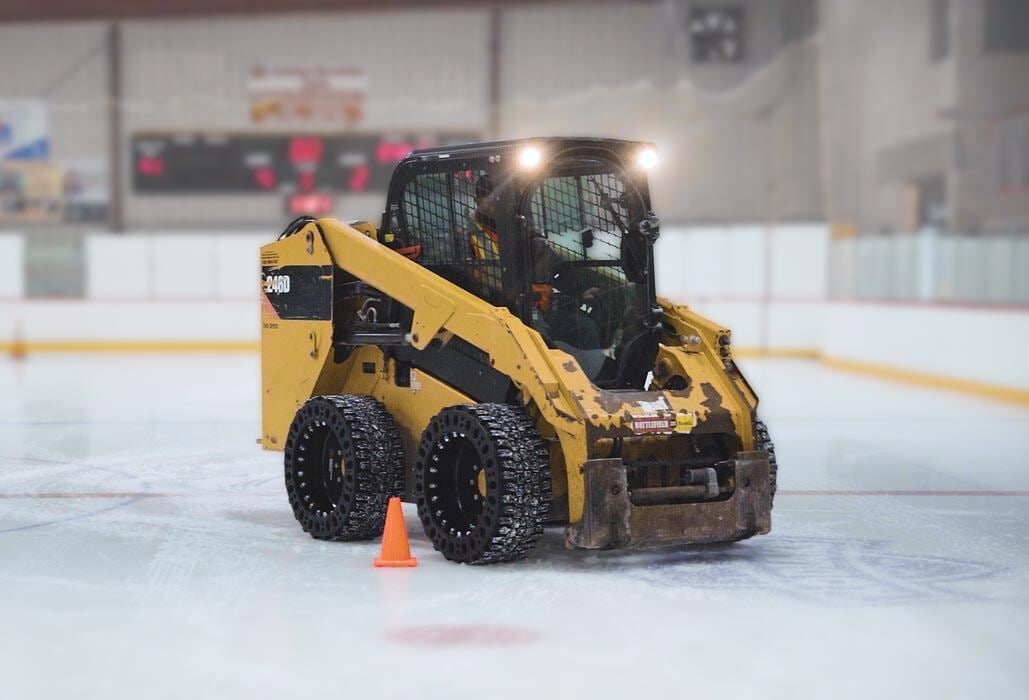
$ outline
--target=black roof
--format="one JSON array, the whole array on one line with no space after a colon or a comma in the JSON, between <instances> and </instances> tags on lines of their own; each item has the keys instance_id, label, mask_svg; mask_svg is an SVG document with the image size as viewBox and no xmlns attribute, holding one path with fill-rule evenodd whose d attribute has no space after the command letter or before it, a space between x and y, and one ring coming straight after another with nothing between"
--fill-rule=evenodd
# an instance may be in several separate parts
<instances>
[{"instance_id":1,"label":"black roof","mask_svg":"<svg viewBox=\"0 0 1029 700\"><path fill-rule=\"evenodd\" d=\"M495 154L531 144L545 148L549 147L561 150L578 147L590 147L622 152L628 149L636 149L644 146L653 147L653 143L619 139L587 137L534 137L526 138L475 142L415 150L404 160L418 160L427 157L437 157L443 155L472 157Z\"/></svg>"}]
</instances>

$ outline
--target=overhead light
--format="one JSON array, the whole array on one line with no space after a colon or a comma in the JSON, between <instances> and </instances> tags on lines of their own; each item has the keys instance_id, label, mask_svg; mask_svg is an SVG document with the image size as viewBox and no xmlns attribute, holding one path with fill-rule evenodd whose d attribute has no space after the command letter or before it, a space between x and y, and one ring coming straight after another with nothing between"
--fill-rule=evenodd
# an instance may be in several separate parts
<instances>
[{"instance_id":1,"label":"overhead light","mask_svg":"<svg viewBox=\"0 0 1029 700\"><path fill-rule=\"evenodd\" d=\"M520 151L518 157L520 165L526 168L534 168L541 162L542 158L541 152L537 147L527 146Z\"/></svg>"},{"instance_id":2,"label":"overhead light","mask_svg":"<svg viewBox=\"0 0 1029 700\"><path fill-rule=\"evenodd\" d=\"M651 169L658 163L658 153L652 148L644 148L637 154L637 162L639 166L645 169Z\"/></svg>"}]
</instances>

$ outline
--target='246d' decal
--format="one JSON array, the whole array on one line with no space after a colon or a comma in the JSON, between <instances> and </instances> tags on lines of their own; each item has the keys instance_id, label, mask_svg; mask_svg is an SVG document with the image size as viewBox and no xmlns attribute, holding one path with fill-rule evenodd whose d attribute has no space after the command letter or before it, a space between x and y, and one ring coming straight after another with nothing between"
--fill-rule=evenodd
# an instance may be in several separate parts
<instances>
[{"instance_id":1,"label":"'246d' decal","mask_svg":"<svg viewBox=\"0 0 1029 700\"><path fill-rule=\"evenodd\" d=\"M326 320L332 318L333 282L333 267L329 265L290 265L288 266L263 266L261 288L263 297L267 302L266 310L280 319L293 319Z\"/></svg>"},{"instance_id":2,"label":"'246d' decal","mask_svg":"<svg viewBox=\"0 0 1029 700\"><path fill-rule=\"evenodd\" d=\"M290 275L266 275L262 281L264 294L281 294L290 292Z\"/></svg>"}]
</instances>

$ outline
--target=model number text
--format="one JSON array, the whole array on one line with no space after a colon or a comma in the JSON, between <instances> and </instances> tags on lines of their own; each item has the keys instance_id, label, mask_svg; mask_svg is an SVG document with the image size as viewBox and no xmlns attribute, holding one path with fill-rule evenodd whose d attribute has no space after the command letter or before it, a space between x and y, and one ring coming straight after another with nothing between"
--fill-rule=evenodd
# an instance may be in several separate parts
<instances>
[{"instance_id":1,"label":"model number text","mask_svg":"<svg viewBox=\"0 0 1029 700\"><path fill-rule=\"evenodd\" d=\"M290 292L290 277L287 275L266 275L263 281L263 291L267 293L280 294Z\"/></svg>"}]
</instances>

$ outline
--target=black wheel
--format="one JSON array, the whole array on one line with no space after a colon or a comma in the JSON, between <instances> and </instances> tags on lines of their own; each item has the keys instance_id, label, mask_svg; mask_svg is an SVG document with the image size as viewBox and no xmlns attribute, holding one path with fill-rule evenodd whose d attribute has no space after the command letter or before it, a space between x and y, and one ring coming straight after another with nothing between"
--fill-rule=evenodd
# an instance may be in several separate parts
<instances>
[{"instance_id":1,"label":"black wheel","mask_svg":"<svg viewBox=\"0 0 1029 700\"><path fill-rule=\"evenodd\" d=\"M551 486L548 451L532 422L522 408L500 404L450 406L433 418L423 433L414 470L414 494L423 528L436 549L452 561L479 564L519 560L533 549L543 532L543 526L549 511Z\"/></svg>"},{"instance_id":2,"label":"black wheel","mask_svg":"<svg viewBox=\"0 0 1029 700\"><path fill-rule=\"evenodd\" d=\"M774 444L771 439L766 425L761 420L756 420L754 428L755 430L755 445L757 450L766 451L769 457L770 489L773 505L777 486L777 464Z\"/></svg>"},{"instance_id":3,"label":"black wheel","mask_svg":"<svg viewBox=\"0 0 1029 700\"><path fill-rule=\"evenodd\" d=\"M307 401L297 413L290 428L284 450L285 482L288 498L296 518L313 538L332 540L363 540L382 535L388 498L403 491L403 448L395 422L383 405L371 397L358 395L316 397Z\"/></svg>"}]
</instances>

